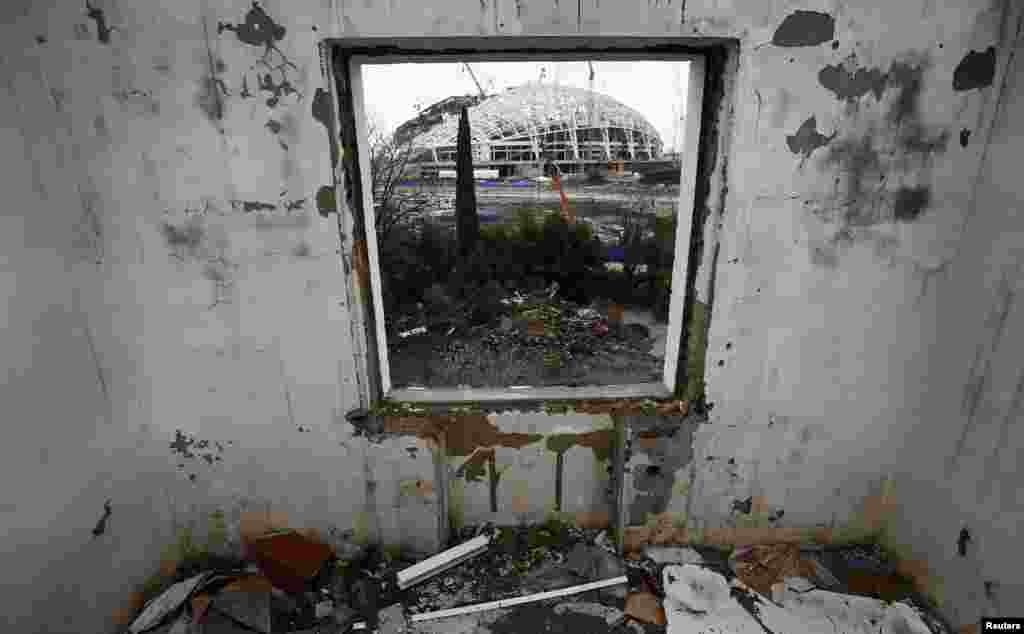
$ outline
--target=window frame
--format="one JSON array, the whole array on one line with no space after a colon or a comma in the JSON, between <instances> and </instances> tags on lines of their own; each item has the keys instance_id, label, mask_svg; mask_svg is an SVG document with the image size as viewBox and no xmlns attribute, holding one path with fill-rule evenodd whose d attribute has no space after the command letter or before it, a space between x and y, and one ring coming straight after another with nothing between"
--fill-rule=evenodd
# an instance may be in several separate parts
<instances>
[{"instance_id":1,"label":"window frame","mask_svg":"<svg viewBox=\"0 0 1024 634\"><path fill-rule=\"evenodd\" d=\"M347 91L332 91L343 100L334 111L349 112L355 128L354 150L355 171L360 180L361 196L353 201L362 209L350 210L354 215L361 212L369 277L369 311L365 354L375 356L367 365L372 392L370 400L382 399L423 404L508 403L556 400L562 402L605 399L671 399L682 388L680 368L685 356L685 303L694 301L687 288L690 277L693 224L700 216L696 199L698 158L705 148L701 147L707 66L707 48L687 44L678 38L608 37L537 37L459 38L415 38L397 39L367 38L326 42L326 46L333 47L331 74L344 72L347 79ZM365 98L361 67L366 64L525 61L689 61L685 126L680 181L667 340L661 382L565 387L513 386L474 388L442 387L395 388L391 382L383 304L371 176Z\"/></svg>"}]
</instances>

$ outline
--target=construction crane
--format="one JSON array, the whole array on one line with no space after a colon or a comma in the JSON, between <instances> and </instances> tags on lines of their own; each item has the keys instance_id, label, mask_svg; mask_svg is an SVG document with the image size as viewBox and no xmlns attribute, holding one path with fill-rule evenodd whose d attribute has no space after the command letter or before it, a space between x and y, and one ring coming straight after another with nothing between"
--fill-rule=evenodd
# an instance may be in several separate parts
<instances>
[{"instance_id":1,"label":"construction crane","mask_svg":"<svg viewBox=\"0 0 1024 634\"><path fill-rule=\"evenodd\" d=\"M465 68L468 72L470 76L480 92L481 98L486 98L487 95L468 62L464 62L463 64Z\"/></svg>"}]
</instances>

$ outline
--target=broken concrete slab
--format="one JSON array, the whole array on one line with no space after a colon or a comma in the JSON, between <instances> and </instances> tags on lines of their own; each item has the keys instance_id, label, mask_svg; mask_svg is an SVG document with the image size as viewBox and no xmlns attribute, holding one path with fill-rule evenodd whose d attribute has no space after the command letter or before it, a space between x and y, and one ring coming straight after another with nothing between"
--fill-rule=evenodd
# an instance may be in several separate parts
<instances>
[{"instance_id":1,"label":"broken concrete slab","mask_svg":"<svg viewBox=\"0 0 1024 634\"><path fill-rule=\"evenodd\" d=\"M780 585L777 604L750 589L737 579L730 583L717 573L695 565L667 566L663 572L666 589L665 610L669 634L708 634L725 631L737 634L762 634L766 632L832 632L838 634L854 634L864 632L878 632L882 634L932 634L931 630L915 607L902 603L889 604L875 599L814 589L806 590L804 582L791 582Z\"/></svg>"},{"instance_id":2,"label":"broken concrete slab","mask_svg":"<svg viewBox=\"0 0 1024 634\"><path fill-rule=\"evenodd\" d=\"M710 614L716 612L720 605L730 600L729 584L723 576L713 571L689 565L680 570L674 567L666 569L663 574L666 601L674 602L691 612L699 614Z\"/></svg>"}]
</instances>

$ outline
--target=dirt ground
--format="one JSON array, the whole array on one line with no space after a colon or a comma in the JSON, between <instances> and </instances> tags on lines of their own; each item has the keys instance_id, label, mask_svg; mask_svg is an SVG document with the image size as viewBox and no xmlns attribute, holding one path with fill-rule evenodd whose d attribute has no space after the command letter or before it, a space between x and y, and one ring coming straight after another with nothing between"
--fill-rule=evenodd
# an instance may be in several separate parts
<instances>
[{"instance_id":1,"label":"dirt ground","mask_svg":"<svg viewBox=\"0 0 1024 634\"><path fill-rule=\"evenodd\" d=\"M535 337L524 331L525 324L507 318L499 322L461 329L451 335L437 329L389 342L389 358L392 381L394 386L453 387L501 387L513 385L554 386L616 385L660 381L663 373L663 352L654 348L656 340L647 326L634 324L621 327L594 326L593 322L584 324L563 324L556 330Z\"/></svg>"}]
</instances>

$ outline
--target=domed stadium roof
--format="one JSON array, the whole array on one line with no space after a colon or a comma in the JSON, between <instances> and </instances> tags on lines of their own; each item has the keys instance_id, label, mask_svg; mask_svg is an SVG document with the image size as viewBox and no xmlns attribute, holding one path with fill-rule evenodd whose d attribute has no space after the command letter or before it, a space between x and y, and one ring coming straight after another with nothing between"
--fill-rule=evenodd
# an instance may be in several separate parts
<instances>
[{"instance_id":1,"label":"domed stadium roof","mask_svg":"<svg viewBox=\"0 0 1024 634\"><path fill-rule=\"evenodd\" d=\"M512 139L541 134L552 127L593 128L611 127L637 131L661 146L660 135L642 114L610 97L590 90L548 83L530 82L491 97L468 109L473 143L494 143L504 139ZM458 116L447 115L441 123L415 137L413 143L419 147L438 147L455 145L457 140Z\"/></svg>"}]
</instances>

